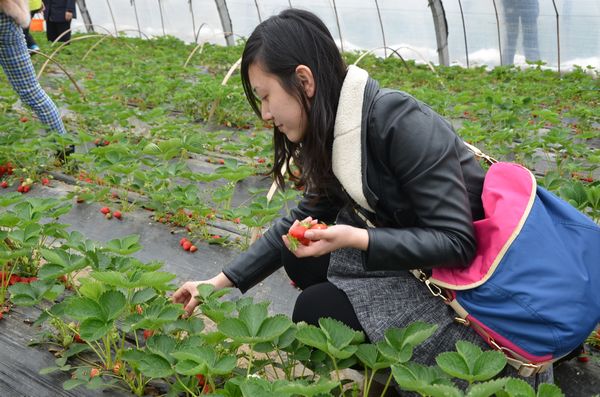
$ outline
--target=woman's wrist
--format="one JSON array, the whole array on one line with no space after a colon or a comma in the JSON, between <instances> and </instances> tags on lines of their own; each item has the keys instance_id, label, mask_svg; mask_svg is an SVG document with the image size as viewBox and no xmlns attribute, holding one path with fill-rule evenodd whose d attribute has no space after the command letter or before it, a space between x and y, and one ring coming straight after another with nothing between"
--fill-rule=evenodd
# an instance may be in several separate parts
<instances>
[{"instance_id":1,"label":"woman's wrist","mask_svg":"<svg viewBox=\"0 0 600 397\"><path fill-rule=\"evenodd\" d=\"M233 282L222 272L220 272L217 276L213 277L210 281L214 285L216 289L228 288L234 286Z\"/></svg>"},{"instance_id":2,"label":"woman's wrist","mask_svg":"<svg viewBox=\"0 0 600 397\"><path fill-rule=\"evenodd\" d=\"M368 229L354 228L352 241L351 246L360 250L365 251L368 249L369 241Z\"/></svg>"}]
</instances>

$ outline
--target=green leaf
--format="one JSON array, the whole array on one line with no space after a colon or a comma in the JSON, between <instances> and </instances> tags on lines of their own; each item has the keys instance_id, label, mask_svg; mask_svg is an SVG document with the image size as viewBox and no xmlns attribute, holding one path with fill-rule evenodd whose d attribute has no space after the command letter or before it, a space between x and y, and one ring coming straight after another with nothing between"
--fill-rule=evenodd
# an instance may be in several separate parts
<instances>
[{"instance_id":1,"label":"green leaf","mask_svg":"<svg viewBox=\"0 0 600 397\"><path fill-rule=\"evenodd\" d=\"M165 358L160 355L151 353L145 353L143 357L138 362L140 372L144 375L151 378L165 378L171 376L174 372L172 368L170 363Z\"/></svg>"},{"instance_id":2,"label":"green leaf","mask_svg":"<svg viewBox=\"0 0 600 397\"><path fill-rule=\"evenodd\" d=\"M496 379L482 383L475 384L471 386L467 394L467 397L486 397L493 396L501 390L503 390L504 386L509 378L499 378L501 379Z\"/></svg>"},{"instance_id":3,"label":"green leaf","mask_svg":"<svg viewBox=\"0 0 600 397\"><path fill-rule=\"evenodd\" d=\"M128 279L126 275L120 272L114 271L105 271L103 272L93 272L91 275L93 278L105 284L116 287L125 288L130 288L131 284Z\"/></svg>"},{"instance_id":4,"label":"green leaf","mask_svg":"<svg viewBox=\"0 0 600 397\"><path fill-rule=\"evenodd\" d=\"M300 323L296 334L296 338L301 342L308 346L315 347L320 350L327 351L327 340L326 336L323 331L319 328L305 323Z\"/></svg>"},{"instance_id":5,"label":"green leaf","mask_svg":"<svg viewBox=\"0 0 600 397\"><path fill-rule=\"evenodd\" d=\"M177 343L175 339L167 335L161 335L155 335L148 339L146 343L146 348L151 352L159 355L172 364L176 361L171 357L170 353L174 351Z\"/></svg>"},{"instance_id":6,"label":"green leaf","mask_svg":"<svg viewBox=\"0 0 600 397\"><path fill-rule=\"evenodd\" d=\"M148 272L143 274L136 282L132 284L132 287L138 288L143 287L150 287L154 288L158 290L166 290L170 287L166 284L170 281L176 278L175 274L167 272L153 271L155 272Z\"/></svg>"},{"instance_id":7,"label":"green leaf","mask_svg":"<svg viewBox=\"0 0 600 397\"><path fill-rule=\"evenodd\" d=\"M259 329L257 335L259 338L264 339L271 340L281 335L291 327L292 321L286 316L281 314L271 317L264 320Z\"/></svg>"},{"instance_id":8,"label":"green leaf","mask_svg":"<svg viewBox=\"0 0 600 397\"><path fill-rule=\"evenodd\" d=\"M222 322L218 324L218 328L220 332L221 332L230 338L234 340L246 339L250 338L250 334L244 322L239 319L235 318L225 318Z\"/></svg>"},{"instance_id":9,"label":"green leaf","mask_svg":"<svg viewBox=\"0 0 600 397\"><path fill-rule=\"evenodd\" d=\"M319 324L321 328L326 336L329 343L333 345L337 349L342 349L347 346L353 341L356 331L351 328L340 321L329 318L319 318Z\"/></svg>"},{"instance_id":10,"label":"green leaf","mask_svg":"<svg viewBox=\"0 0 600 397\"><path fill-rule=\"evenodd\" d=\"M94 341L99 339L105 336L108 332L112 330L113 326L113 322L106 322L96 318L90 318L84 320L80 323L80 327L79 331L81 338L87 341Z\"/></svg>"},{"instance_id":11,"label":"green leaf","mask_svg":"<svg viewBox=\"0 0 600 397\"><path fill-rule=\"evenodd\" d=\"M250 336L256 336L262 323L266 319L268 315L267 308L267 303L262 303L258 304L253 304L242 307L239 311L239 318L245 325L247 329Z\"/></svg>"},{"instance_id":12,"label":"green leaf","mask_svg":"<svg viewBox=\"0 0 600 397\"><path fill-rule=\"evenodd\" d=\"M237 356L225 356L217 361L208 372L212 375L228 375L232 373L237 364Z\"/></svg>"},{"instance_id":13,"label":"green leaf","mask_svg":"<svg viewBox=\"0 0 600 397\"><path fill-rule=\"evenodd\" d=\"M109 320L113 320L117 318L123 311L126 307L126 299L123 293L119 291L115 290L111 290L106 292L100 297L99 302L102 309L105 314L104 319Z\"/></svg>"},{"instance_id":14,"label":"green leaf","mask_svg":"<svg viewBox=\"0 0 600 397\"><path fill-rule=\"evenodd\" d=\"M69 316L77 320L81 321L87 319L93 318L94 319L107 320L107 319L100 305L95 301L89 298L81 297L73 297L67 300L67 305L65 308L65 313Z\"/></svg>"},{"instance_id":15,"label":"green leaf","mask_svg":"<svg viewBox=\"0 0 600 397\"><path fill-rule=\"evenodd\" d=\"M132 298L131 303L134 304L139 304L144 303L156 296L156 292L151 288L145 288L135 292Z\"/></svg>"},{"instance_id":16,"label":"green leaf","mask_svg":"<svg viewBox=\"0 0 600 397\"><path fill-rule=\"evenodd\" d=\"M449 396L462 396L462 393L450 382L442 371L437 367L428 367L417 363L409 362L410 363L392 365L392 374L394 378L403 389L417 392L424 395L444 395L445 392Z\"/></svg>"},{"instance_id":17,"label":"green leaf","mask_svg":"<svg viewBox=\"0 0 600 397\"><path fill-rule=\"evenodd\" d=\"M31 306L40 303L43 299L54 300L58 295L64 291L64 286L55 284L53 280L37 280L30 283L17 283L7 288L10 293L12 303L24 306Z\"/></svg>"},{"instance_id":18,"label":"green leaf","mask_svg":"<svg viewBox=\"0 0 600 397\"><path fill-rule=\"evenodd\" d=\"M106 248L111 251L117 253L121 255L129 255L140 250L142 247L139 243L139 235L131 235L120 239L115 239L111 240L106 244Z\"/></svg>"},{"instance_id":19,"label":"green leaf","mask_svg":"<svg viewBox=\"0 0 600 397\"><path fill-rule=\"evenodd\" d=\"M436 362L443 371L454 377L461 379L468 380L472 380L471 372L466 361L459 353L455 352L446 352L439 354L436 358Z\"/></svg>"},{"instance_id":20,"label":"green leaf","mask_svg":"<svg viewBox=\"0 0 600 397\"><path fill-rule=\"evenodd\" d=\"M535 393L532 387L528 383L521 379L514 378L510 378L506 383L504 389L508 394L512 396L525 397L535 397Z\"/></svg>"},{"instance_id":21,"label":"green leaf","mask_svg":"<svg viewBox=\"0 0 600 397\"><path fill-rule=\"evenodd\" d=\"M71 390L79 386L86 384L87 382L81 379L69 379L63 383L63 389L67 391Z\"/></svg>"},{"instance_id":22,"label":"green leaf","mask_svg":"<svg viewBox=\"0 0 600 397\"><path fill-rule=\"evenodd\" d=\"M561 390L557 385L544 383L540 385L539 384L537 395L537 397L564 397L564 395Z\"/></svg>"},{"instance_id":23,"label":"green leaf","mask_svg":"<svg viewBox=\"0 0 600 397\"><path fill-rule=\"evenodd\" d=\"M496 351L486 351L481 353L481 354L476 360L473 367L473 372L474 380L479 381L485 381L491 379L502 371L506 364L506 358L503 353Z\"/></svg>"}]
</instances>

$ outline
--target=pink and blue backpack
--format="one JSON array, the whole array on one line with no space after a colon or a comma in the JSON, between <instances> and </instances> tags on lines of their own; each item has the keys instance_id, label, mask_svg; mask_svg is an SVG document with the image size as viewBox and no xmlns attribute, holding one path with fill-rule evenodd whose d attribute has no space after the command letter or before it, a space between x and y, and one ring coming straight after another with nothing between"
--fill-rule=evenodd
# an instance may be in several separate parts
<instances>
[{"instance_id":1,"label":"pink and blue backpack","mask_svg":"<svg viewBox=\"0 0 600 397\"><path fill-rule=\"evenodd\" d=\"M531 172L518 164L499 162L492 165L486 175L482 195L485 218L474 223L478 247L476 256L469 268L435 268L430 278L424 281L434 293L442 296L458 315L457 320L472 327L493 347L502 351L521 375L528 376L543 371L555 361L578 347L600 322L600 227L590 219L566 202L536 184L535 178Z\"/></svg>"}]
</instances>

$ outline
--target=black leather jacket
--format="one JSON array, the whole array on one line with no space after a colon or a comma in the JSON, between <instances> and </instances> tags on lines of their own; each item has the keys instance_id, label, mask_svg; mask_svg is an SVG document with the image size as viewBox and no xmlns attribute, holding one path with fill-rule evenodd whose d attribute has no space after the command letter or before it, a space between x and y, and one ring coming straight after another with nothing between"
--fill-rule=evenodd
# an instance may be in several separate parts
<instances>
[{"instance_id":1,"label":"black leather jacket","mask_svg":"<svg viewBox=\"0 0 600 397\"><path fill-rule=\"evenodd\" d=\"M449 123L427 106L403 92L380 89L376 81L369 78L364 89L361 136L362 170L362 190L373 212L366 212L377 227L369 230L369 248L363 255L363 264L366 270L393 270L423 268L438 266L467 266L475 253L476 246L472 221L482 217L481 194L484 172L479 163L455 133ZM294 220L310 216L331 224L345 203L335 193L329 198L323 197L316 199L308 193L287 217L278 220L262 237L222 271L243 293L281 267L281 251L286 248L281 238L288 230Z\"/></svg>"}]
</instances>

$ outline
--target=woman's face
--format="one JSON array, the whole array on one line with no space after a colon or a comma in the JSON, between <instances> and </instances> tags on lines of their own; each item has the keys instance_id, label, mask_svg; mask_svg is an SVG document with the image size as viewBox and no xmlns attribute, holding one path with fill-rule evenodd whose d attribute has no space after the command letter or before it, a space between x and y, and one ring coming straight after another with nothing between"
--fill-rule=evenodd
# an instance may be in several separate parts
<instances>
[{"instance_id":1,"label":"woman's face","mask_svg":"<svg viewBox=\"0 0 600 397\"><path fill-rule=\"evenodd\" d=\"M285 134L289 141L296 143L301 142L306 132L307 120L307 116L300 102L293 96L286 92L275 75L265 72L261 66L256 64L251 64L248 70L249 79L253 90L260 102L261 116L264 121L272 121L274 125L281 133ZM307 93L310 98L312 93Z\"/></svg>"}]
</instances>

